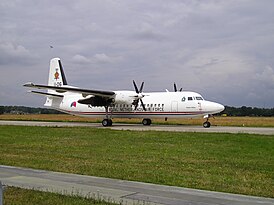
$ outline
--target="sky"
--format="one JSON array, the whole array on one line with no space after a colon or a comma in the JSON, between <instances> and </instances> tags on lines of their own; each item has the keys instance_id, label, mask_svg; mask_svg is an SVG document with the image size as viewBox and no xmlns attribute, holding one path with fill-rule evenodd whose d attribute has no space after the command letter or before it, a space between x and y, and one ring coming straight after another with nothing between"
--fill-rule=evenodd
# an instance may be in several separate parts
<instances>
[{"instance_id":1,"label":"sky","mask_svg":"<svg viewBox=\"0 0 274 205\"><path fill-rule=\"evenodd\" d=\"M136 81L139 85L145 81L144 92L172 90L174 81L185 90L199 92L205 99L236 107L244 106L274 108L274 0L268 0L157 0L139 0L135 1L125 0L47 0L0 0L0 105L19 105L37 107L43 107L45 97L27 93L28 89L22 86L25 82L32 82L42 84L47 84L50 58L60 57L64 68L68 84L90 89L109 90L134 90L132 80Z\"/></svg>"}]
</instances>

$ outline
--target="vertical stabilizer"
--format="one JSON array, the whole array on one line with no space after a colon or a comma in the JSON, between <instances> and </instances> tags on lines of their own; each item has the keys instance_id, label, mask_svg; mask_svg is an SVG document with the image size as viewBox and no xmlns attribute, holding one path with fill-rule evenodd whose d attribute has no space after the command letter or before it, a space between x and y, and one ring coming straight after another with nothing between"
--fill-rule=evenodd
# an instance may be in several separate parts
<instances>
[{"instance_id":1,"label":"vertical stabilizer","mask_svg":"<svg viewBox=\"0 0 274 205\"><path fill-rule=\"evenodd\" d=\"M61 86L67 85L67 81L65 75L61 62L60 58L52 58L50 62L49 76L48 81L48 85L50 86L63 87ZM45 106L49 107L53 107L58 108L62 100L61 98L52 96L48 96L44 105ZM55 94L59 94L59 93L53 90L48 90L48 93Z\"/></svg>"},{"instance_id":2,"label":"vertical stabilizer","mask_svg":"<svg viewBox=\"0 0 274 205\"><path fill-rule=\"evenodd\" d=\"M67 85L67 81L64 72L61 62L60 58L52 58L50 62L50 69L49 74L48 85L53 86L60 87L64 85Z\"/></svg>"}]
</instances>

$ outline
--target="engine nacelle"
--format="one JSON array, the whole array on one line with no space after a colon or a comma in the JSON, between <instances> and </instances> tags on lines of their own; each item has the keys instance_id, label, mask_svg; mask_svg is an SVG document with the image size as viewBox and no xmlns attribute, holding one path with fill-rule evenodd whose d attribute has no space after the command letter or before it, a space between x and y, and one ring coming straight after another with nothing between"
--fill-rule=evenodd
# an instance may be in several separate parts
<instances>
[{"instance_id":1,"label":"engine nacelle","mask_svg":"<svg viewBox=\"0 0 274 205\"><path fill-rule=\"evenodd\" d=\"M116 94L114 99L115 101L115 103L124 104L132 104L135 99L136 101L136 92L132 91L118 91L120 92L115 92Z\"/></svg>"},{"instance_id":2,"label":"engine nacelle","mask_svg":"<svg viewBox=\"0 0 274 205\"><path fill-rule=\"evenodd\" d=\"M78 103L83 104L85 104L95 106L107 106L111 104L112 102L113 104L113 99L106 98L98 96L90 96L92 97L88 97L83 99L78 100Z\"/></svg>"}]
</instances>

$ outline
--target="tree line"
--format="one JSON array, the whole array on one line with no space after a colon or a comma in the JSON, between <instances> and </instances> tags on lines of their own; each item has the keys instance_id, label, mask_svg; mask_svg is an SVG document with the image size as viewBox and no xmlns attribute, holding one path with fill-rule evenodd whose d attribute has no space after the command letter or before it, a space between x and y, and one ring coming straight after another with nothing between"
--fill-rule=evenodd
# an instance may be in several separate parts
<instances>
[{"instance_id":1,"label":"tree line","mask_svg":"<svg viewBox=\"0 0 274 205\"><path fill-rule=\"evenodd\" d=\"M225 110L224 111L220 113L220 115L235 116L251 116L249 117L255 116L272 117L274 116L274 107L272 108L264 108L250 107L244 106L240 107L236 108L238 107L225 106Z\"/></svg>"},{"instance_id":2,"label":"tree line","mask_svg":"<svg viewBox=\"0 0 274 205\"><path fill-rule=\"evenodd\" d=\"M246 107L247 106L237 107L225 106L225 110L217 115L237 116L259 116L270 117L274 117L274 108L266 108ZM0 106L0 114L61 114L63 113L52 109L42 108L36 108L21 106Z\"/></svg>"},{"instance_id":3,"label":"tree line","mask_svg":"<svg viewBox=\"0 0 274 205\"><path fill-rule=\"evenodd\" d=\"M63 113L52 109L42 108L37 108L21 106L0 106L0 114L60 114Z\"/></svg>"}]
</instances>

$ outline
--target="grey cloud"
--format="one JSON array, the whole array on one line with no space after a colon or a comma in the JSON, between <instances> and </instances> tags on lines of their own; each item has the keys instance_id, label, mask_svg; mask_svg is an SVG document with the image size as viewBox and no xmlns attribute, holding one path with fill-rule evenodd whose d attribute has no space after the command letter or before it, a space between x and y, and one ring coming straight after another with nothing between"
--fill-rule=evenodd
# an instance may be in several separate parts
<instances>
[{"instance_id":1,"label":"grey cloud","mask_svg":"<svg viewBox=\"0 0 274 205\"><path fill-rule=\"evenodd\" d=\"M72 59L74 63L83 64L94 64L99 63L97 64L108 63L113 63L113 64L118 62L122 60L122 59L121 55L120 57L113 56L109 56L104 53L98 53L89 58L79 54L76 54Z\"/></svg>"},{"instance_id":2,"label":"grey cloud","mask_svg":"<svg viewBox=\"0 0 274 205\"><path fill-rule=\"evenodd\" d=\"M110 0L94 1L83 0L70 2L58 0L53 3L49 1L33 1L29 0L9 1L5 0L0 3L1 20L0 25L0 68L2 72L0 80L10 87L18 87L18 81L38 81L47 82L49 60L53 57L61 57L68 81L78 86L102 89L132 89L132 80L146 81L145 91L171 89L174 81L183 89L201 92L205 98L212 99L228 105L273 106L274 96L264 93L273 93L273 66L274 16L273 12L274 2L267 0L263 2L252 0L245 0L217 1L213 0L135 1ZM5 95L5 102L15 102L38 106L42 106L28 96L22 95L21 90L13 89L19 97L8 101L9 96ZM21 79L5 80L10 74L7 68L21 74ZM51 44L54 48L50 49Z\"/></svg>"},{"instance_id":3,"label":"grey cloud","mask_svg":"<svg viewBox=\"0 0 274 205\"><path fill-rule=\"evenodd\" d=\"M23 46L22 45L18 45L10 42L0 42L0 65L18 64L19 66L21 63L29 65L32 64L33 64L33 60L35 59L36 55L33 54Z\"/></svg>"},{"instance_id":4,"label":"grey cloud","mask_svg":"<svg viewBox=\"0 0 274 205\"><path fill-rule=\"evenodd\" d=\"M266 66L262 72L256 74L256 78L254 78L259 80L261 85L263 85L264 88L273 90L274 92L274 69L270 66Z\"/></svg>"}]
</instances>

